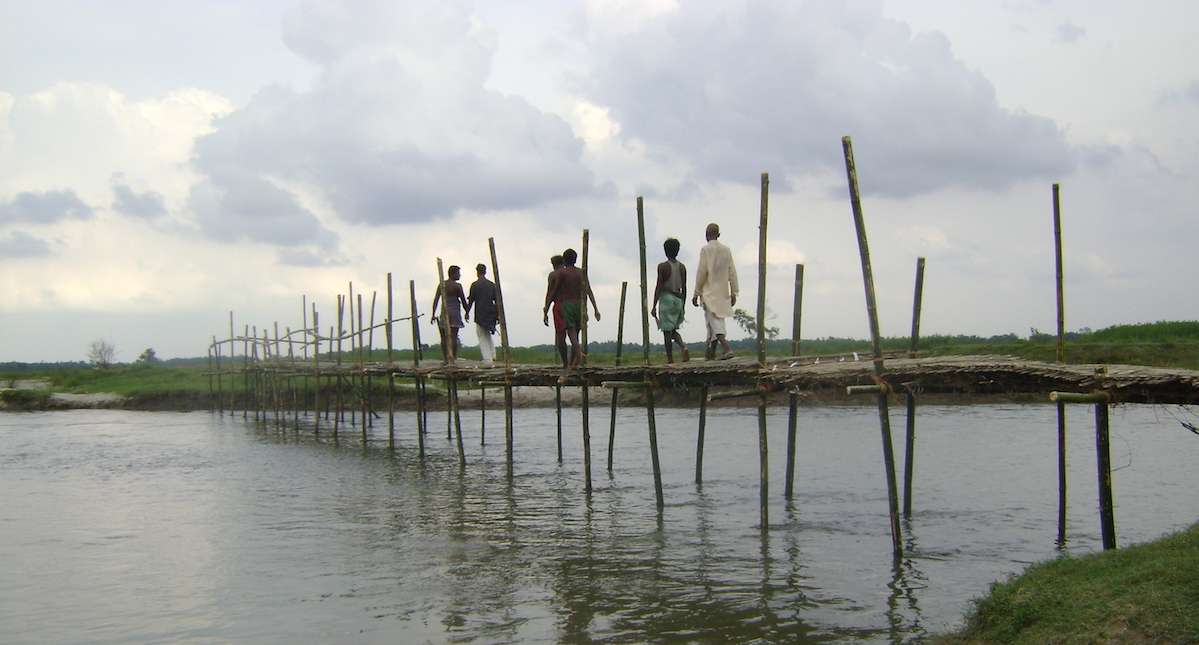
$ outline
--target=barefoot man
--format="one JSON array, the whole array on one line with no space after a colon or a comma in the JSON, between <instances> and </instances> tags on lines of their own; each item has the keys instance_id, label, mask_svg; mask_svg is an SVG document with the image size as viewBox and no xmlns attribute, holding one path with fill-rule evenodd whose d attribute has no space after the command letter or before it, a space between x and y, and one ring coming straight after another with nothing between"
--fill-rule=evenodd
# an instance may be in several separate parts
<instances>
[{"instance_id":1,"label":"barefoot man","mask_svg":"<svg viewBox=\"0 0 1199 645\"><path fill-rule=\"evenodd\" d=\"M570 363L563 363L567 368L581 365L582 359L579 344L579 334L581 329L585 305L583 291L584 280L582 270L575 266L577 259L577 252L572 249L568 249L562 254L564 265L551 274L544 311L546 324L551 303L560 304L566 335L571 342ZM593 294L588 283L585 295L590 299L596 320L600 321L600 313ZM557 340L559 352L565 360L566 350L565 340L560 335Z\"/></svg>"},{"instance_id":2,"label":"barefoot man","mask_svg":"<svg viewBox=\"0 0 1199 645\"><path fill-rule=\"evenodd\" d=\"M667 260L659 264L657 270L657 283L655 287L651 312L663 333L667 362L673 363L673 345L677 342L680 348L683 362L689 361L690 353L677 330L683 321L685 312L686 268L677 258L681 243L676 238L668 238L663 247Z\"/></svg>"},{"instance_id":3,"label":"barefoot man","mask_svg":"<svg viewBox=\"0 0 1199 645\"><path fill-rule=\"evenodd\" d=\"M730 248L719 241L720 231L718 224L712 223L706 227L705 236L708 243L701 249L697 269L693 305L703 307L708 334L707 339L706 360L715 358L718 343L725 352L718 358L729 359L734 355L726 339L725 319L733 315L739 289L737 275Z\"/></svg>"}]
</instances>

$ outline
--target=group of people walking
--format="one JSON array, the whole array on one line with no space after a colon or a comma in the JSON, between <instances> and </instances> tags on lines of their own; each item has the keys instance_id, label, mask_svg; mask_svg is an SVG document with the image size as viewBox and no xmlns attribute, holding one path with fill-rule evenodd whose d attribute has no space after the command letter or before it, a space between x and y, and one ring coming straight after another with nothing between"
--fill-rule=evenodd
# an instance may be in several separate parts
<instances>
[{"instance_id":1,"label":"group of people walking","mask_svg":"<svg viewBox=\"0 0 1199 645\"><path fill-rule=\"evenodd\" d=\"M739 285L731 249L719 241L720 228L713 222L705 228L706 245L700 251L691 301L693 305L703 309L706 331L705 360L728 359L734 355L727 340L726 319L733 315L739 289ZM551 258L553 269L547 278L547 288L543 310L543 323L549 327L552 316L556 348L563 367L581 366L586 356L581 352L579 336L586 314L586 300L590 300L596 321L602 319L594 295L581 269L576 266L578 256L576 250L569 249ZM460 267L450 266L443 290L439 288L432 303L433 321L442 332L442 349L445 356L447 340L454 355L458 353L458 330L464 327L473 309L483 365L493 365L495 354L493 337L498 321L495 284L486 278L487 266L480 264L476 266L477 278L466 294L460 283ZM677 258L681 245L676 238L668 238L663 245L666 260L658 265L651 312L663 334L668 362L674 363L674 345L679 345L682 361L690 361L690 351L678 331L684 320L687 288L687 268ZM445 322L437 316L438 305L443 299Z\"/></svg>"}]
</instances>

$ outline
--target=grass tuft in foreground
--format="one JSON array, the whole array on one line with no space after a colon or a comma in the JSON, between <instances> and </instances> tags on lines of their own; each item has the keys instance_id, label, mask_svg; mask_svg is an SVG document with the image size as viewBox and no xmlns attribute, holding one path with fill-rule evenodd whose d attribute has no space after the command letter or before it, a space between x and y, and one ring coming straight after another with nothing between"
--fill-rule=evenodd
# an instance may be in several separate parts
<instances>
[{"instance_id":1,"label":"grass tuft in foreground","mask_svg":"<svg viewBox=\"0 0 1199 645\"><path fill-rule=\"evenodd\" d=\"M1030 566L1023 574L993 585L987 597L975 600L963 631L931 640L935 645L997 645L1141 643L1199 643L1199 523L1188 530L1145 544L1076 558L1068 557Z\"/></svg>"}]
</instances>

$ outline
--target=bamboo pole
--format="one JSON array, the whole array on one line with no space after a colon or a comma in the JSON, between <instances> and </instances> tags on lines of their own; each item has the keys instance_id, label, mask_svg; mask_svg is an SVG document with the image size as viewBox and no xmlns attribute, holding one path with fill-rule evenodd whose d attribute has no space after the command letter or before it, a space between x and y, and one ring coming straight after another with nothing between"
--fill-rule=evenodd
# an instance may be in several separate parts
<instances>
[{"instance_id":1,"label":"bamboo pole","mask_svg":"<svg viewBox=\"0 0 1199 645\"><path fill-rule=\"evenodd\" d=\"M607 468L610 473L613 469L614 459L614 447L616 435L616 424L619 394L619 389L613 389L611 393L610 426L607 461ZM618 318L617 323L617 335L614 362L616 366L621 366L623 342L623 325L626 303L627 288L628 284L626 280L622 284Z\"/></svg>"},{"instance_id":2,"label":"bamboo pole","mask_svg":"<svg viewBox=\"0 0 1199 645\"><path fill-rule=\"evenodd\" d=\"M416 409L417 425L417 434L419 450L419 457L423 460L425 456L425 399L423 385L424 378L416 374L414 380L414 385L417 403ZM410 289L410 316L413 345L413 355L412 355L414 371L420 366L421 348L415 284L414 280L410 280L409 285Z\"/></svg>"},{"instance_id":3,"label":"bamboo pole","mask_svg":"<svg viewBox=\"0 0 1199 645\"><path fill-rule=\"evenodd\" d=\"M586 366L589 351L588 342L588 316L587 309L590 286L588 277L589 239L589 230L584 228L582 236L582 291L581 335L580 366ZM585 378L581 385L581 402L583 443L585 475L585 495L590 496L592 489L592 464L591 459L589 385Z\"/></svg>"},{"instance_id":4,"label":"bamboo pole","mask_svg":"<svg viewBox=\"0 0 1199 645\"><path fill-rule=\"evenodd\" d=\"M1097 459L1099 494L1099 504L1102 541L1104 550L1109 550L1117 548L1115 526L1111 468L1109 414L1108 402L1095 403Z\"/></svg>"},{"instance_id":5,"label":"bamboo pole","mask_svg":"<svg viewBox=\"0 0 1199 645\"><path fill-rule=\"evenodd\" d=\"M506 319L502 290L500 274L495 246L494 238L488 238L492 267L492 271L496 288L496 304L499 316L499 323L502 349L505 369L510 369L511 365L510 352Z\"/></svg>"},{"instance_id":6,"label":"bamboo pole","mask_svg":"<svg viewBox=\"0 0 1199 645\"><path fill-rule=\"evenodd\" d=\"M315 303L312 303L313 339L314 347L313 351L314 363L314 377L315 383L313 404L314 410L314 436L319 437L320 425L320 392L321 388L320 359L320 351L319 318Z\"/></svg>"},{"instance_id":7,"label":"bamboo pole","mask_svg":"<svg viewBox=\"0 0 1199 645\"><path fill-rule=\"evenodd\" d=\"M707 404L709 400L709 383L705 382L701 387L701 391L699 415L699 422L697 436L696 463L696 481L697 485L701 485L703 479L702 475L705 440L706 420L707 412Z\"/></svg>"},{"instance_id":8,"label":"bamboo pole","mask_svg":"<svg viewBox=\"0 0 1199 645\"><path fill-rule=\"evenodd\" d=\"M642 330L643 334L643 353L644 365L650 365L649 309L648 300L646 245L643 198L639 195L636 199L640 260Z\"/></svg>"},{"instance_id":9,"label":"bamboo pole","mask_svg":"<svg viewBox=\"0 0 1199 645\"><path fill-rule=\"evenodd\" d=\"M587 309L588 299L588 294L591 293L588 273L589 243L589 229L583 229L582 238L582 263L581 267L582 275L581 296L582 296L580 341L581 345L580 352L580 366L586 366L589 352L588 341L588 329L589 317ZM584 419L588 412L584 405ZM586 383L582 387L587 388Z\"/></svg>"},{"instance_id":10,"label":"bamboo pole","mask_svg":"<svg viewBox=\"0 0 1199 645\"><path fill-rule=\"evenodd\" d=\"M784 497L788 500L793 500L796 460L798 407L798 394L794 389L789 392L788 401L787 465L786 467ZM792 343L792 356L800 356L803 282L804 265L796 263L795 268L793 310Z\"/></svg>"},{"instance_id":11,"label":"bamboo pole","mask_svg":"<svg viewBox=\"0 0 1199 645\"><path fill-rule=\"evenodd\" d=\"M758 264L758 297L756 317L757 321L757 353L759 365L765 367L765 319L767 264L767 232L769 185L769 174L764 172L761 176L761 183Z\"/></svg>"},{"instance_id":12,"label":"bamboo pole","mask_svg":"<svg viewBox=\"0 0 1199 645\"><path fill-rule=\"evenodd\" d=\"M650 363L650 350L648 277L643 197L638 196L636 202L640 257L641 307L644 365L648 367ZM655 490L658 507L660 511L664 506L659 456L657 444L656 419L653 390L652 386L647 390L646 399L647 423L655 481Z\"/></svg>"},{"instance_id":13,"label":"bamboo pole","mask_svg":"<svg viewBox=\"0 0 1199 645\"><path fill-rule=\"evenodd\" d=\"M654 390L651 385L646 390L647 421L655 488L655 493L657 509L661 512L664 508L664 496L657 438L656 419L654 397Z\"/></svg>"},{"instance_id":14,"label":"bamboo pole","mask_svg":"<svg viewBox=\"0 0 1199 645\"><path fill-rule=\"evenodd\" d=\"M562 387L560 383L555 385L555 398L556 410L557 432L557 438L558 460L559 464L563 463L563 437L562 414Z\"/></svg>"},{"instance_id":15,"label":"bamboo pole","mask_svg":"<svg viewBox=\"0 0 1199 645\"><path fill-rule=\"evenodd\" d=\"M395 398L396 392L393 368L394 334L393 326L394 314L394 294L392 273L388 272L386 276L387 292L387 321L385 329L385 336L387 345L388 379L388 410L389 422L388 432L390 449L395 450Z\"/></svg>"},{"instance_id":16,"label":"bamboo pole","mask_svg":"<svg viewBox=\"0 0 1199 645\"><path fill-rule=\"evenodd\" d=\"M1058 364L1065 364L1065 346L1064 341L1065 323L1064 276L1064 261L1061 224L1060 199L1060 184L1054 183L1052 187L1055 253L1056 294L1057 316L1057 337L1056 360ZM1058 545L1064 544L1066 539L1067 507L1067 433L1066 410L1064 403L1057 403L1058 422L1058 477L1059 481L1058 520Z\"/></svg>"},{"instance_id":17,"label":"bamboo pole","mask_svg":"<svg viewBox=\"0 0 1199 645\"><path fill-rule=\"evenodd\" d=\"M914 461L916 426L916 401L914 389L909 386L906 393L906 434L903 503L903 516L910 519L912 510L912 488L914 473ZM926 261L924 257L918 257L914 293L912 324L910 340L909 358L917 358L919 350L920 325L924 276Z\"/></svg>"},{"instance_id":18,"label":"bamboo pole","mask_svg":"<svg viewBox=\"0 0 1199 645\"><path fill-rule=\"evenodd\" d=\"M446 364L453 365L455 361L455 353L451 333L450 318L448 314L448 296L445 289L445 276L443 268L443 263L441 258L437 258L438 280L439 287L438 293L440 296L442 311L439 327L442 335L443 355Z\"/></svg>"},{"instance_id":19,"label":"bamboo pole","mask_svg":"<svg viewBox=\"0 0 1199 645\"><path fill-rule=\"evenodd\" d=\"M505 430L507 473L510 482L514 473L514 440L513 417L513 388L509 379L506 378L504 387L505 407Z\"/></svg>"},{"instance_id":20,"label":"bamboo pole","mask_svg":"<svg viewBox=\"0 0 1199 645\"><path fill-rule=\"evenodd\" d=\"M458 380L452 377L449 381L450 396L449 397L452 410L456 440L459 457L460 466L465 467L466 463L464 444L462 434L460 413Z\"/></svg>"},{"instance_id":21,"label":"bamboo pole","mask_svg":"<svg viewBox=\"0 0 1199 645\"><path fill-rule=\"evenodd\" d=\"M874 286L863 213L862 211L851 138L846 135L842 140L852 207L859 245L873 350L875 375L880 381L885 372ZM888 503L894 556L902 556L902 537L899 516L899 508L889 415L887 393L879 391L877 397L888 493Z\"/></svg>"},{"instance_id":22,"label":"bamboo pole","mask_svg":"<svg viewBox=\"0 0 1199 645\"><path fill-rule=\"evenodd\" d=\"M765 321L767 262L767 238L769 179L768 173L762 172L761 180L758 274L757 331L757 354L759 366L765 368L766 359L765 352ZM760 523L763 531L767 530L769 525L769 486L768 431L765 389L759 395L758 414L759 426L760 484Z\"/></svg>"}]
</instances>

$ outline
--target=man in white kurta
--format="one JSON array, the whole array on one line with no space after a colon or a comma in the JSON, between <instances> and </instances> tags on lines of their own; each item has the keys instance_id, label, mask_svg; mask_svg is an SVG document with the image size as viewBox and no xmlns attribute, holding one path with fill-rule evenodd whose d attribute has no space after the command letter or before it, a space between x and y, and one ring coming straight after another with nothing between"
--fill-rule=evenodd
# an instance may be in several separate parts
<instances>
[{"instance_id":1,"label":"man in white kurta","mask_svg":"<svg viewBox=\"0 0 1199 645\"><path fill-rule=\"evenodd\" d=\"M708 360L715 358L717 345L722 346L724 351L720 359L733 358L733 353L726 339L725 320L733 315L739 287L731 249L719 241L720 232L717 223L707 225L705 236L708 242L700 251L692 305L703 307L708 334L706 356Z\"/></svg>"}]
</instances>

